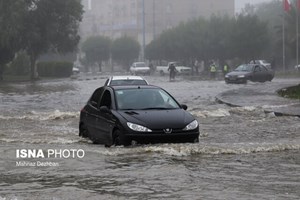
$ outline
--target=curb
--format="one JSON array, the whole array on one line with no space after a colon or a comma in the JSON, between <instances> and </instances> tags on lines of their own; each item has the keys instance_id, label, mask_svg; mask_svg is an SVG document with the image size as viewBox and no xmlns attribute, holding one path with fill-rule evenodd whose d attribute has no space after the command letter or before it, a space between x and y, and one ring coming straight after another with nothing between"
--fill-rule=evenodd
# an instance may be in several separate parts
<instances>
[{"instance_id":1,"label":"curb","mask_svg":"<svg viewBox=\"0 0 300 200\"><path fill-rule=\"evenodd\" d=\"M224 99L222 96L223 95L226 93L224 92L219 94L215 97L217 103L225 104L231 107L243 107L246 105L240 105L236 103L230 102L229 101ZM274 113L274 115L279 117L282 116L293 116L300 117L300 113L298 114L290 113L282 111L280 111L269 109L263 109L265 113ZM294 104L300 107L300 103L298 104ZM233 90L228 90L231 91L235 91ZM283 87L282 89L284 89ZM226 92L228 92L227 90Z\"/></svg>"}]
</instances>

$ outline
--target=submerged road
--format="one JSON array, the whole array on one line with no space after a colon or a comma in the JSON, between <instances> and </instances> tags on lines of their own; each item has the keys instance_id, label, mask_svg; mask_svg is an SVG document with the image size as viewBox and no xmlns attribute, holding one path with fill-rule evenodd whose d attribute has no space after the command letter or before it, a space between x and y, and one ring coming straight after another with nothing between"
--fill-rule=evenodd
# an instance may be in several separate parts
<instances>
[{"instance_id":1,"label":"submerged road","mask_svg":"<svg viewBox=\"0 0 300 200\"><path fill-rule=\"evenodd\" d=\"M277 109L290 108L298 103L274 95L277 88L297 84L299 80L275 79L271 82L261 83L251 83L244 85L230 85L220 81L191 81L178 76L175 82L169 82L167 77L145 77L149 83L160 86L168 91L180 102L188 105L188 110L198 119L200 126L200 142L196 144L156 144L106 148L101 145L94 145L90 141L78 137L79 112L95 89L105 83L106 76L81 76L76 80L64 79L31 83L14 83L0 84L0 200L29 200L102 199L193 199L267 200L271 199L282 200L300 200L300 156L300 118L288 115L276 117ZM48 151L58 151L84 150L84 156L69 156L46 157ZM22 158L17 154L21 149L42 151L46 158ZM231 107L226 104L237 105L240 107ZM221 104L216 99L226 102Z\"/></svg>"}]
</instances>

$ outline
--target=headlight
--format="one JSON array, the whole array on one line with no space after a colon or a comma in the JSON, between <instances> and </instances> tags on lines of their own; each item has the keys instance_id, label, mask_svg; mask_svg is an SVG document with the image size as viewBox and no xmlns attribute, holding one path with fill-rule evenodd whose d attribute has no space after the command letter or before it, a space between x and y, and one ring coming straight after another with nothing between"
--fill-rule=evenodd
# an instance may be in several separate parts
<instances>
[{"instance_id":1,"label":"headlight","mask_svg":"<svg viewBox=\"0 0 300 200\"><path fill-rule=\"evenodd\" d=\"M225 78L229 78L229 75L225 75Z\"/></svg>"},{"instance_id":2,"label":"headlight","mask_svg":"<svg viewBox=\"0 0 300 200\"><path fill-rule=\"evenodd\" d=\"M245 78L245 75L238 75L238 78Z\"/></svg>"},{"instance_id":3,"label":"headlight","mask_svg":"<svg viewBox=\"0 0 300 200\"><path fill-rule=\"evenodd\" d=\"M128 122L127 121L127 126L131 129L135 131L142 132L151 132L153 131L143 126L136 124Z\"/></svg>"},{"instance_id":4,"label":"headlight","mask_svg":"<svg viewBox=\"0 0 300 200\"><path fill-rule=\"evenodd\" d=\"M193 121L184 128L183 130L192 130L197 128L198 127L198 123L197 120L195 120Z\"/></svg>"}]
</instances>

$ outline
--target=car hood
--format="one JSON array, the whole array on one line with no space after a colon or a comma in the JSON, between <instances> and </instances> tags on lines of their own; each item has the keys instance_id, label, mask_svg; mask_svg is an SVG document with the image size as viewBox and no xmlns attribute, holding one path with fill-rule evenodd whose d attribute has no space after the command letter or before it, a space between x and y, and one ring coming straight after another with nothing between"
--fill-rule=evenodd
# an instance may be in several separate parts
<instances>
[{"instance_id":1,"label":"car hood","mask_svg":"<svg viewBox=\"0 0 300 200\"><path fill-rule=\"evenodd\" d=\"M233 71L228 73L225 75L231 76L246 75L252 74L250 73L252 72L244 71Z\"/></svg>"},{"instance_id":2,"label":"car hood","mask_svg":"<svg viewBox=\"0 0 300 200\"><path fill-rule=\"evenodd\" d=\"M170 110L140 110L130 111L119 111L119 114L129 122L134 123L145 126L146 127L150 129L162 129L166 128L179 129L183 128L188 124L194 120L194 118L191 114L186 111L182 109L174 109Z\"/></svg>"}]
</instances>

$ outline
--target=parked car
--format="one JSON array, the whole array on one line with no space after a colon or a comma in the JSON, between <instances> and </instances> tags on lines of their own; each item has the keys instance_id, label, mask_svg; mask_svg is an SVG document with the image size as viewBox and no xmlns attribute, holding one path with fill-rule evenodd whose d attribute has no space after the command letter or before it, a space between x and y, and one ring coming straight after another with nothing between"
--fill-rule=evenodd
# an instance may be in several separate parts
<instances>
[{"instance_id":1,"label":"parked car","mask_svg":"<svg viewBox=\"0 0 300 200\"><path fill-rule=\"evenodd\" d=\"M131 65L130 70L129 68L131 74L134 75L142 74L143 75L149 75L150 73L150 69L146 64L145 62L135 62Z\"/></svg>"},{"instance_id":2,"label":"parked car","mask_svg":"<svg viewBox=\"0 0 300 200\"><path fill-rule=\"evenodd\" d=\"M159 87L148 85L135 86L131 85L129 86L103 86L96 89L80 113L79 132L79 136L90 138L95 143L105 144L106 146L117 145L130 145L134 140L138 143L186 142L199 142L199 126L197 121L187 110L187 105L181 105L166 91Z\"/></svg>"},{"instance_id":3,"label":"parked car","mask_svg":"<svg viewBox=\"0 0 300 200\"><path fill-rule=\"evenodd\" d=\"M80 72L79 68L75 67L73 67L72 70L72 74L75 75L80 73Z\"/></svg>"},{"instance_id":4,"label":"parked car","mask_svg":"<svg viewBox=\"0 0 300 200\"><path fill-rule=\"evenodd\" d=\"M297 65L294 67L296 71L300 72L300 65Z\"/></svg>"},{"instance_id":5,"label":"parked car","mask_svg":"<svg viewBox=\"0 0 300 200\"><path fill-rule=\"evenodd\" d=\"M148 82L143 78L139 76L110 76L106 81L104 85L106 86L109 85L113 86L116 85L148 85Z\"/></svg>"},{"instance_id":6,"label":"parked car","mask_svg":"<svg viewBox=\"0 0 300 200\"><path fill-rule=\"evenodd\" d=\"M250 64L259 64L271 69L271 64L265 60L252 60L251 59Z\"/></svg>"},{"instance_id":7,"label":"parked car","mask_svg":"<svg viewBox=\"0 0 300 200\"><path fill-rule=\"evenodd\" d=\"M169 70L168 69L171 64L174 64L176 69L177 74L180 75L190 75L192 71L191 67L188 67L184 66L178 62L170 62L165 66L158 66L156 67L156 71L161 75L169 74Z\"/></svg>"},{"instance_id":8,"label":"parked car","mask_svg":"<svg viewBox=\"0 0 300 200\"><path fill-rule=\"evenodd\" d=\"M225 75L225 82L228 83L247 83L247 81L257 82L261 82L270 81L274 78L274 71L262 65L256 64L243 64L239 66L234 70L235 71L230 72Z\"/></svg>"}]
</instances>

